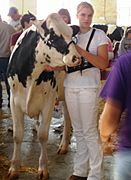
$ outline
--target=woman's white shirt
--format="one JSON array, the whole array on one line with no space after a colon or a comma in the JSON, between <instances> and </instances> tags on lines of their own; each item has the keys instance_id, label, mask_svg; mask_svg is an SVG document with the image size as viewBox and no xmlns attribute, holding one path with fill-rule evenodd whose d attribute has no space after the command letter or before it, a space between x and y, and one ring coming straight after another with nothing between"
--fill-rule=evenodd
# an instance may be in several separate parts
<instances>
[{"instance_id":1,"label":"woman's white shirt","mask_svg":"<svg viewBox=\"0 0 131 180\"><path fill-rule=\"evenodd\" d=\"M100 72L99 68L94 67L90 68L89 68L82 71L82 75L80 71L78 71L71 73L67 74L67 75L64 81L64 86L70 88L98 88L100 83ZM96 29L96 30L93 37L89 47L89 52L90 52L95 55L97 55L98 47L105 44L108 44L108 41L106 35L102 30ZM77 38L78 36L78 45L82 48L86 50L86 47L88 42L93 28L91 28L91 30L85 33L78 33Z\"/></svg>"}]
</instances>

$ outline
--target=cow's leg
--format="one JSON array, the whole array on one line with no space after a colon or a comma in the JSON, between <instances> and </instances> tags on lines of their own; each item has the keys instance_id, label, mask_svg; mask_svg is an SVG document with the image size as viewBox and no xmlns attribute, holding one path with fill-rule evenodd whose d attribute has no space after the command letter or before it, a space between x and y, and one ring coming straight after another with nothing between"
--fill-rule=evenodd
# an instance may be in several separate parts
<instances>
[{"instance_id":1,"label":"cow's leg","mask_svg":"<svg viewBox=\"0 0 131 180\"><path fill-rule=\"evenodd\" d=\"M67 108L65 100L65 95L63 83L64 79L66 75L67 74L63 71L62 70L59 74L59 78L57 79L59 79L58 83L59 81L58 88L58 99L59 101L63 101L64 109L64 126L62 139L57 152L60 154L64 154L67 153L69 144L70 143L71 133L71 122L69 114Z\"/></svg>"},{"instance_id":2,"label":"cow's leg","mask_svg":"<svg viewBox=\"0 0 131 180\"><path fill-rule=\"evenodd\" d=\"M68 147L70 142L71 136L71 122L69 114L67 108L66 102L65 101L63 102L64 108L64 126L62 139L57 152L60 154L64 154L68 152Z\"/></svg>"},{"instance_id":3,"label":"cow's leg","mask_svg":"<svg viewBox=\"0 0 131 180\"><path fill-rule=\"evenodd\" d=\"M14 146L13 157L12 155L11 165L8 173L8 177L11 179L18 177L18 170L20 166L20 158L21 148L21 144L23 139L24 125L24 119L23 121L24 115L23 113L18 106L16 106L13 100L12 94L11 96L11 110L13 121L13 134Z\"/></svg>"},{"instance_id":4,"label":"cow's leg","mask_svg":"<svg viewBox=\"0 0 131 180\"><path fill-rule=\"evenodd\" d=\"M38 177L38 179L47 180L49 178L48 165L48 160L47 149L47 145L49 130L50 123L52 116L52 112L54 107L56 96L54 95L52 96L50 96L47 103L48 105L45 106L43 111L40 116L40 123L38 131L38 138L40 143L41 151L40 157L39 160Z\"/></svg>"}]
</instances>

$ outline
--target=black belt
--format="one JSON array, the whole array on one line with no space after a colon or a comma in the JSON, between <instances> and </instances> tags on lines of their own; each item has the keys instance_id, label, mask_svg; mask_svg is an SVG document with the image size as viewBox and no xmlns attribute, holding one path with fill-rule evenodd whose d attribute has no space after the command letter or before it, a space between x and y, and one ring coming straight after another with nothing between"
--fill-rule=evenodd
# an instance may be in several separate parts
<instances>
[{"instance_id":1,"label":"black belt","mask_svg":"<svg viewBox=\"0 0 131 180\"><path fill-rule=\"evenodd\" d=\"M83 59L81 64L79 66L69 67L67 65L66 70L67 73L71 73L77 71L81 71L82 73L82 69L83 70L94 67L92 64L87 61L88 60Z\"/></svg>"}]
</instances>

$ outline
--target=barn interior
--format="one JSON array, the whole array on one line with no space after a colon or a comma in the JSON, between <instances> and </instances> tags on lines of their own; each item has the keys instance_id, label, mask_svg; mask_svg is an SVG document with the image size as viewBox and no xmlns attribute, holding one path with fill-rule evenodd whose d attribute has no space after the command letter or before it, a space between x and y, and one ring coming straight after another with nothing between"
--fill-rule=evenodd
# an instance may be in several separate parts
<instances>
[{"instance_id":1,"label":"barn interior","mask_svg":"<svg viewBox=\"0 0 131 180\"><path fill-rule=\"evenodd\" d=\"M76 142L74 137L72 134L71 140L67 154L61 155L57 154L57 150L60 142L61 134L60 132L55 130L65 119L62 113L59 117L52 117L50 129L49 134L48 147L48 151L49 163L48 161L50 175L49 180L65 180L68 176L72 174L73 163L73 159L76 149ZM118 0L90 0L95 10L95 16L94 14L93 24L108 25L108 33L111 34L118 25L124 29L131 24L131 7L130 5L122 7L123 4ZM19 180L33 180L37 179L38 162L40 151L39 144L37 138L37 133L34 129L35 124L33 120L28 117L25 117L25 131L24 138L22 146L22 164L20 172ZM13 150L13 134L11 129L12 123L12 118L10 110L7 105L7 96L4 84L3 85L3 92L4 96L3 105L0 111L0 180L4 180L8 179L7 176L11 158ZM11 6L16 7L21 15L29 11L39 17L39 19L45 19L49 12L51 12L51 8L50 8L52 1L46 2L47 1L33 0L28 1L26 0L8 0L7 11L2 11L3 13L0 12L1 15L5 21L8 19L7 12ZM113 164L113 156L115 151L116 135L113 136L111 141L104 150L104 166L105 180L113 180L112 172ZM67 8L67 6L70 2L63 1L53 0L56 5L55 9L52 9L52 11L56 11L61 8ZM100 102L99 115L101 113L103 106L102 102ZM42 18L42 9L45 10L47 6L50 11L44 12ZM122 8L127 12L127 16L122 13ZM74 13L73 7L69 7L72 12L70 13ZM107 76L110 70L108 68L105 76ZM76 6L80 1L77 0L74 6ZM77 23L74 16L73 22ZM0 0L1 4L3 4L3 0ZM39 13L39 7L41 7L41 11ZM126 1L130 3L129 0L125 0L126 5ZM122 21L122 15L125 18Z\"/></svg>"}]
</instances>

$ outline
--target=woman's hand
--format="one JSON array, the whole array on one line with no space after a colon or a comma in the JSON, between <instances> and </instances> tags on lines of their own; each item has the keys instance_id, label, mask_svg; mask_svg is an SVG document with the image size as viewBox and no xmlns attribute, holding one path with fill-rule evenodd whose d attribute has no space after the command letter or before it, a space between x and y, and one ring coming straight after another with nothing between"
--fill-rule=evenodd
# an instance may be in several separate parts
<instances>
[{"instance_id":1,"label":"woman's hand","mask_svg":"<svg viewBox=\"0 0 131 180\"><path fill-rule=\"evenodd\" d=\"M54 71L61 71L65 69L65 66L61 66L60 68L60 66L54 67L52 67L48 65L44 65L44 70L49 72Z\"/></svg>"}]
</instances>

